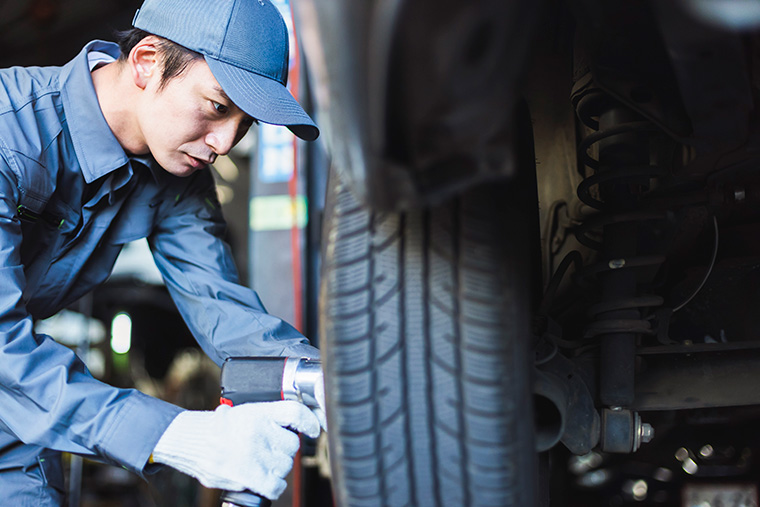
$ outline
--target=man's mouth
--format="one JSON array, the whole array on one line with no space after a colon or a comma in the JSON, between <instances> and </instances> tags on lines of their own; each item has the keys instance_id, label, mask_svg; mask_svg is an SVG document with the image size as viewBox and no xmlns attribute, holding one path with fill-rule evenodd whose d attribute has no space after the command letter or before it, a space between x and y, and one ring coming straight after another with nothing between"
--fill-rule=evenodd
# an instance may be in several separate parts
<instances>
[{"instance_id":1,"label":"man's mouth","mask_svg":"<svg viewBox=\"0 0 760 507\"><path fill-rule=\"evenodd\" d=\"M206 159L195 157L191 155L187 154L190 161L191 166L197 169L207 166L213 163L214 159Z\"/></svg>"}]
</instances>

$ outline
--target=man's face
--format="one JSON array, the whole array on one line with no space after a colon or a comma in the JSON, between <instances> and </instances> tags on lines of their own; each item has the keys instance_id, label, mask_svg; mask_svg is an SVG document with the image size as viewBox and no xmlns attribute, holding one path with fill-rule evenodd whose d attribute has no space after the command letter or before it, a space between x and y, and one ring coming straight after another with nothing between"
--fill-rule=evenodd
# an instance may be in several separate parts
<instances>
[{"instance_id":1,"label":"man's face","mask_svg":"<svg viewBox=\"0 0 760 507\"><path fill-rule=\"evenodd\" d=\"M158 163L169 173L179 176L187 176L213 162L217 156L227 154L236 143L243 137L254 121L228 98L212 74L205 60L199 58L190 63L183 73L171 79L161 89L158 76L147 85L144 98L139 105L138 117L142 134L149 150Z\"/></svg>"}]
</instances>

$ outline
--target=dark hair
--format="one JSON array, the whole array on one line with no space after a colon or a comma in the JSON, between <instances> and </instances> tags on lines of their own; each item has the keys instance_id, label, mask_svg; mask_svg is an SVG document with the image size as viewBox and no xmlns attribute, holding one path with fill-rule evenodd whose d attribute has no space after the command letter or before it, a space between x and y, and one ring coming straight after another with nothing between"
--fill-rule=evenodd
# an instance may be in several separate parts
<instances>
[{"instance_id":1,"label":"dark hair","mask_svg":"<svg viewBox=\"0 0 760 507\"><path fill-rule=\"evenodd\" d=\"M157 36L160 41L156 46L162 61L162 71L159 89L161 89L167 84L169 80L182 74L190 63L196 59L201 58L201 54L191 50L162 37ZM131 50L144 38L154 34L135 28L124 31L116 32L118 44L120 48L120 52L119 61L126 61Z\"/></svg>"}]
</instances>

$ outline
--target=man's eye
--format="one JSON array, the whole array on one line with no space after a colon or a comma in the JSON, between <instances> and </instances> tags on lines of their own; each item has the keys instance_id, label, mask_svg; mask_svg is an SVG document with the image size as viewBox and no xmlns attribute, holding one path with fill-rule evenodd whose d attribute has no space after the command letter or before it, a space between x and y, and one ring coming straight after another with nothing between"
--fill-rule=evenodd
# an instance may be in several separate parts
<instances>
[{"instance_id":1,"label":"man's eye","mask_svg":"<svg viewBox=\"0 0 760 507\"><path fill-rule=\"evenodd\" d=\"M212 104L215 109L218 113L223 114L227 113L229 109L228 107L222 104L212 101Z\"/></svg>"}]
</instances>

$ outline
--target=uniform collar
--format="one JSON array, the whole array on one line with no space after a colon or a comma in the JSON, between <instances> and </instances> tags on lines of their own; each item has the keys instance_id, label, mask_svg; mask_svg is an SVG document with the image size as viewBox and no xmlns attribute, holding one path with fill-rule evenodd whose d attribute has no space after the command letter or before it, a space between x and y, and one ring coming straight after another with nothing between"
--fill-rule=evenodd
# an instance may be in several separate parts
<instances>
[{"instance_id":1,"label":"uniform collar","mask_svg":"<svg viewBox=\"0 0 760 507\"><path fill-rule=\"evenodd\" d=\"M152 155L148 154L149 155L134 155L130 157L130 161L139 163L147 167L155 182L160 185L166 183L169 178L169 173L160 166L155 160Z\"/></svg>"},{"instance_id":2,"label":"uniform collar","mask_svg":"<svg viewBox=\"0 0 760 507\"><path fill-rule=\"evenodd\" d=\"M87 44L77 56L63 67L61 73L61 93L65 115L75 152L79 161L85 181L89 183L127 164L129 160L127 155L112 132L103 115L95 92L87 56L90 51L99 51L118 58L120 49L117 44L96 40Z\"/></svg>"}]
</instances>

